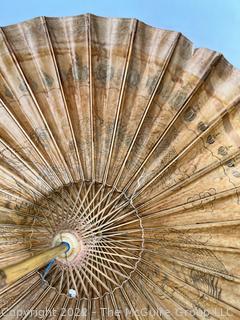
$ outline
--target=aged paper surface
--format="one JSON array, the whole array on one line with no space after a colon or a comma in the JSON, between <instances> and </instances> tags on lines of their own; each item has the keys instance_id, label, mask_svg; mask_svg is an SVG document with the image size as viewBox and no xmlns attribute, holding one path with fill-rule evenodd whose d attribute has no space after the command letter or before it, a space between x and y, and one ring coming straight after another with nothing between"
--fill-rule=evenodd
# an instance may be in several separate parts
<instances>
[{"instance_id":1,"label":"aged paper surface","mask_svg":"<svg viewBox=\"0 0 240 320\"><path fill-rule=\"evenodd\" d=\"M0 291L0 318L11 320L22 312L22 319L55 319L203 319L240 319L240 270L239 266L240 202L240 72L227 62L222 55L207 49L194 49L193 44L178 32L156 29L134 19L113 19L87 15L62 18L37 18L23 23L2 28L0 36L0 267L22 260L51 246L54 236L64 231L75 233L83 248L74 261L57 261L43 280L40 273L31 274L15 284ZM69 296L70 291L76 294L74 298Z\"/></svg>"}]
</instances>

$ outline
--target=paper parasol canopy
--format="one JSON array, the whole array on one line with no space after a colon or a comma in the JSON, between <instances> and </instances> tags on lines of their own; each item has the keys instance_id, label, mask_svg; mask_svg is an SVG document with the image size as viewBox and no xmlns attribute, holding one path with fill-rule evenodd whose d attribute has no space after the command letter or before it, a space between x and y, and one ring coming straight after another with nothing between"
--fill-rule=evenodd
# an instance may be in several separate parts
<instances>
[{"instance_id":1,"label":"paper parasol canopy","mask_svg":"<svg viewBox=\"0 0 240 320\"><path fill-rule=\"evenodd\" d=\"M239 239L240 229L240 73L220 54L207 49L195 49L190 41L178 32L156 29L134 19L114 19L85 15L65 18L39 18L0 29L0 269L25 260L64 242L72 243L73 254L62 254L49 264L0 289L0 318L9 320L64 319L108 320L119 319L147 320L152 319L240 319L240 243Z\"/></svg>"}]
</instances>

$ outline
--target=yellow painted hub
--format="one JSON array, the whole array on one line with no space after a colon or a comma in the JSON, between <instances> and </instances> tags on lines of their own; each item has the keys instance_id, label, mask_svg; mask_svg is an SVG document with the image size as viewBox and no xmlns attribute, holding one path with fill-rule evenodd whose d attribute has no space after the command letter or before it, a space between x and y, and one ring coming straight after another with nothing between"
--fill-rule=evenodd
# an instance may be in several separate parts
<instances>
[{"instance_id":1,"label":"yellow painted hub","mask_svg":"<svg viewBox=\"0 0 240 320\"><path fill-rule=\"evenodd\" d=\"M70 262L74 262L74 260L76 260L80 253L82 249L82 243L81 241L74 233L66 231L63 231L55 236L53 240L53 246L55 246L59 245L63 242L65 242L69 244L70 248L67 252L59 256L58 256L57 260L65 262L67 261Z\"/></svg>"}]
</instances>

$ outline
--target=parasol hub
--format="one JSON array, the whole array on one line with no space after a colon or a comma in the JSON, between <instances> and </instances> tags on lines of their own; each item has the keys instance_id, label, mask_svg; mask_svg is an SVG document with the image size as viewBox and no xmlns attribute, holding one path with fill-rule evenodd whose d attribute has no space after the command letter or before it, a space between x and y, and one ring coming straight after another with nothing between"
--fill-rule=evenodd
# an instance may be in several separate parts
<instances>
[{"instance_id":1,"label":"parasol hub","mask_svg":"<svg viewBox=\"0 0 240 320\"><path fill-rule=\"evenodd\" d=\"M73 232L69 231L65 231L59 233L54 237L52 245L55 246L59 245L63 243L66 244L67 249L66 249L65 253L61 254L57 259L59 261L66 262L66 260L69 262L74 262L77 258L81 252L83 248L83 244L81 240L78 235L77 235Z\"/></svg>"}]
</instances>

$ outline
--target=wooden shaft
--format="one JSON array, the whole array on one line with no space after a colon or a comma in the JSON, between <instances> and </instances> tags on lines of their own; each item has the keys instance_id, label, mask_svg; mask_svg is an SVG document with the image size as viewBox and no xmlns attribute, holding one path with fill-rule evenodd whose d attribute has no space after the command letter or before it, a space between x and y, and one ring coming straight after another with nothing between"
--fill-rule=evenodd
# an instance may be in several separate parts
<instances>
[{"instance_id":1,"label":"wooden shaft","mask_svg":"<svg viewBox=\"0 0 240 320\"><path fill-rule=\"evenodd\" d=\"M2 269L0 269L0 288L4 287L7 285L11 284L27 274L46 265L51 259L55 258L60 255L64 254L68 249L67 244L63 243L58 246L49 249L35 256L29 258L10 266L8 266Z\"/></svg>"}]
</instances>

